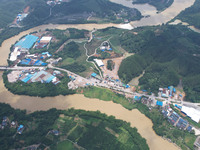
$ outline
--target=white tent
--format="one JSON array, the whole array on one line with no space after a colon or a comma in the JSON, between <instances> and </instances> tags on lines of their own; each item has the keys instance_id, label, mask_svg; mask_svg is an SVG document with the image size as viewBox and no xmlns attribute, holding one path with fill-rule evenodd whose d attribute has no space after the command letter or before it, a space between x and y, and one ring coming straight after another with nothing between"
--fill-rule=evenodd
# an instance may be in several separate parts
<instances>
[{"instance_id":1,"label":"white tent","mask_svg":"<svg viewBox=\"0 0 200 150\"><path fill-rule=\"evenodd\" d=\"M200 111L197 110L191 107L182 106L182 107L181 111L185 113L186 115L187 113L187 116L191 117L191 119L198 123L200 120Z\"/></svg>"}]
</instances>

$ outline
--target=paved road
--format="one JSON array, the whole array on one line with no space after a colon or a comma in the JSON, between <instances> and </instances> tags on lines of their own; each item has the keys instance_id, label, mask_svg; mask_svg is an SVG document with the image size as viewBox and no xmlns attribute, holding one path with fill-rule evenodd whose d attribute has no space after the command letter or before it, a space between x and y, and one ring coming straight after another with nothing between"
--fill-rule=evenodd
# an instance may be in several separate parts
<instances>
[{"instance_id":1,"label":"paved road","mask_svg":"<svg viewBox=\"0 0 200 150\"><path fill-rule=\"evenodd\" d=\"M49 63L48 68L55 69L66 72L71 75L77 77L83 81L85 81L87 83L93 84L95 86L107 88L117 91L119 91L125 93L130 94L134 96L140 96L138 97L145 96L146 96L154 100L157 99L155 98L161 99L168 102L173 102L180 103L180 101L175 100L170 98L166 99L165 99L161 97L157 97L154 95L150 95L137 93L135 92L131 92L126 89L110 84L105 80L101 80L103 81L101 83L97 83L81 76L70 71L62 68L55 67L50 64ZM44 69L47 67L26 67L16 66L14 67L0 66L0 70L21 70L38 69ZM196 109L200 110L200 103L196 103L186 102L185 101L181 102L181 105L184 105L196 108Z\"/></svg>"},{"instance_id":2,"label":"paved road","mask_svg":"<svg viewBox=\"0 0 200 150\"><path fill-rule=\"evenodd\" d=\"M0 66L0 70L23 70L36 69L43 69L46 67L19 67L21 66L14 67Z\"/></svg>"}]
</instances>

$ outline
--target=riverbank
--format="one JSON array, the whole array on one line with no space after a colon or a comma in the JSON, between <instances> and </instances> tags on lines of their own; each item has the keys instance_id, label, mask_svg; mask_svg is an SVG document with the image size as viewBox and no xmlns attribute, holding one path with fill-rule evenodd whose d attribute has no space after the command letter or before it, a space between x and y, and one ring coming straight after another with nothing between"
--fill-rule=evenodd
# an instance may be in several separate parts
<instances>
[{"instance_id":1,"label":"riverbank","mask_svg":"<svg viewBox=\"0 0 200 150\"><path fill-rule=\"evenodd\" d=\"M71 108L87 110L95 111L98 110L109 115L114 115L117 119L121 119L125 121L130 122L132 127L136 127L141 135L146 139L150 149L155 150L169 150L167 149L173 150L178 149L174 144L170 143L159 136L155 134L152 128L153 125L150 119L149 119L139 111L135 109L130 111L126 109L119 104L116 104L110 101L110 102L101 101L97 99L91 99L87 98L82 95L76 95L78 94L67 96L58 96L54 98L47 97L43 98L23 96L14 95L6 90L4 86L2 78L0 78L0 102L7 103L11 105L12 107L20 109L25 109L31 112L42 110L47 110L51 108L55 108L64 110ZM11 45L15 43L21 37L31 32L48 29L60 29L73 28L91 30L95 28L97 29L101 29L109 27L117 27L121 28L132 29L133 27L128 24L123 25L117 24L113 24L87 24L65 25L51 25L53 24L39 26L28 30L21 33L3 42L0 48L1 53L0 58L0 65L7 65L7 60ZM165 23L172 18L178 11L172 15L169 15L170 11L167 9L161 16L157 16L152 19L153 15L148 18L144 18L143 20L133 23L134 26L139 26L154 25ZM176 10L176 7L180 11L190 6L194 0L188 0L190 2L184 1L180 7L179 3L175 3L176 6L173 4L172 10Z\"/></svg>"},{"instance_id":2,"label":"riverbank","mask_svg":"<svg viewBox=\"0 0 200 150\"><path fill-rule=\"evenodd\" d=\"M123 107L119 104L114 103L110 101L108 102L92 98L92 99L84 97L83 95L78 94L67 96L58 96L53 98L49 97L43 98L25 96L13 95L12 93L8 92L5 88L3 84L2 77L0 80L0 102L6 103L11 105L14 108L23 110L26 109L29 113L32 112L42 110L46 111L52 108L56 108L58 109L65 110L70 108L81 109L91 111L96 111L98 110L108 115L112 115L116 117L116 119L120 119L131 123L131 127L136 127L141 135L143 137L146 139L150 149L157 150L163 149L163 150L174 150L179 149L173 144L168 142L161 137L157 135L156 134L152 128L153 125L151 120L149 119L139 111L136 109L134 109L130 111ZM164 144L166 149L164 149L163 148Z\"/></svg>"}]
</instances>

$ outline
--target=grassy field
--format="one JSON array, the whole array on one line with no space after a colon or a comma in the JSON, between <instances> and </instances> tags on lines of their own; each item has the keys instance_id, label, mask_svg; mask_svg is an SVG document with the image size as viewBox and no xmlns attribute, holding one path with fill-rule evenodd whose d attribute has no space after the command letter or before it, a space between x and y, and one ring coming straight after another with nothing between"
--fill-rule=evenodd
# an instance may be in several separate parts
<instances>
[{"instance_id":1,"label":"grassy field","mask_svg":"<svg viewBox=\"0 0 200 150\"><path fill-rule=\"evenodd\" d=\"M54 147L55 149L53 150L76 150L76 149L73 144L69 141L65 140L67 141L63 141L59 143L58 143L56 147Z\"/></svg>"},{"instance_id":2,"label":"grassy field","mask_svg":"<svg viewBox=\"0 0 200 150\"><path fill-rule=\"evenodd\" d=\"M75 110L71 109L67 113L61 114L59 118L54 122L53 128L59 131L60 133L58 137L48 134L47 138L52 141L58 141L50 147L52 148L50 149L64 150L64 149L68 150L73 150L77 148L80 149L93 149L98 150L105 149L114 150L118 148L122 150L138 148L137 149L145 150L149 148L145 144L145 140L138 138L139 134L135 128L130 128L128 124L122 121L115 121L115 117L107 117L106 115L99 112L91 112L91 113L79 110ZM141 143L138 145L138 141ZM146 148L141 148L144 146Z\"/></svg>"},{"instance_id":3,"label":"grassy field","mask_svg":"<svg viewBox=\"0 0 200 150\"><path fill-rule=\"evenodd\" d=\"M115 36L110 39L110 43L112 47L115 52L121 54L127 52L118 44L120 43L120 39L117 37Z\"/></svg>"},{"instance_id":4,"label":"grassy field","mask_svg":"<svg viewBox=\"0 0 200 150\"><path fill-rule=\"evenodd\" d=\"M90 98L97 98L101 100L108 101L114 101L112 102L120 104L124 107L130 110L135 108L135 106L131 103L123 96L119 94L117 94L112 91L108 89L101 88L95 87L86 87L88 88L84 88L83 91L84 96Z\"/></svg>"},{"instance_id":5,"label":"grassy field","mask_svg":"<svg viewBox=\"0 0 200 150\"><path fill-rule=\"evenodd\" d=\"M64 66L67 65L74 63L76 61L72 58L67 58L63 60L61 64L62 65Z\"/></svg>"}]
</instances>

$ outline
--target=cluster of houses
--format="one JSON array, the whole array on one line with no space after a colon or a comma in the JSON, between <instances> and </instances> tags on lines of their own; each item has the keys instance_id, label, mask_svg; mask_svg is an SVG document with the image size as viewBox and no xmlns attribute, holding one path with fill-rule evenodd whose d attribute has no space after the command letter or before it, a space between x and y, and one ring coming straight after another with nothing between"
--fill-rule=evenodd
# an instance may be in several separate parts
<instances>
[{"instance_id":1,"label":"cluster of houses","mask_svg":"<svg viewBox=\"0 0 200 150\"><path fill-rule=\"evenodd\" d=\"M167 87L169 88L159 88L159 93L158 93L161 97L166 98L173 98L178 100L182 100L183 96L182 94L177 94L176 89L172 86Z\"/></svg>"},{"instance_id":2,"label":"cluster of houses","mask_svg":"<svg viewBox=\"0 0 200 150\"><path fill-rule=\"evenodd\" d=\"M49 0L51 1L47 1L47 4L50 6L54 6L58 4L61 4L63 2L69 2L71 0Z\"/></svg>"},{"instance_id":3,"label":"cluster of houses","mask_svg":"<svg viewBox=\"0 0 200 150\"><path fill-rule=\"evenodd\" d=\"M28 16L30 8L28 5L23 11L23 12L17 14L17 15L14 21L13 20L13 25L19 25L21 22L22 21Z\"/></svg>"},{"instance_id":4,"label":"cluster of houses","mask_svg":"<svg viewBox=\"0 0 200 150\"><path fill-rule=\"evenodd\" d=\"M25 128L24 125L19 125L19 127L17 121L14 121L10 122L9 118L6 116L4 116L1 124L0 125L0 129L2 129L2 131L5 127L16 128L17 128L17 132L18 134L22 134L22 132L23 132Z\"/></svg>"},{"instance_id":5,"label":"cluster of houses","mask_svg":"<svg viewBox=\"0 0 200 150\"><path fill-rule=\"evenodd\" d=\"M39 53L28 55L26 55L24 59L22 59L19 63L20 65L31 66L45 66L48 64L43 62L43 61L51 57L52 55L48 53L50 52L44 52L40 54L37 54Z\"/></svg>"},{"instance_id":6,"label":"cluster of houses","mask_svg":"<svg viewBox=\"0 0 200 150\"><path fill-rule=\"evenodd\" d=\"M50 69L46 70L31 69L29 70L17 71L13 71L11 72L7 75L8 79L9 82L13 83L19 81L21 81L25 83L32 83L36 82L47 83L53 83L55 85L59 84L61 81L60 82L59 77L63 77L64 75L59 71Z\"/></svg>"},{"instance_id":7,"label":"cluster of houses","mask_svg":"<svg viewBox=\"0 0 200 150\"><path fill-rule=\"evenodd\" d=\"M109 51L112 51L112 49L108 41L106 41L102 43L100 47L101 52L102 51L107 51L105 50Z\"/></svg>"},{"instance_id":8,"label":"cluster of houses","mask_svg":"<svg viewBox=\"0 0 200 150\"><path fill-rule=\"evenodd\" d=\"M108 74L105 78L104 84L105 83L112 83L116 86L127 88L129 88L131 87L127 84L122 83L121 80L117 79L112 78L114 77L109 77ZM100 81L101 82L102 81L101 77L97 74L96 73L92 73L91 76L91 77L96 79Z\"/></svg>"},{"instance_id":9,"label":"cluster of houses","mask_svg":"<svg viewBox=\"0 0 200 150\"><path fill-rule=\"evenodd\" d=\"M167 105L164 109L163 107L162 113L168 120L172 125L177 127L178 128L182 130L188 130L186 131L191 132L192 128L192 126L187 122L189 121L185 120L178 114L169 107Z\"/></svg>"},{"instance_id":10,"label":"cluster of houses","mask_svg":"<svg viewBox=\"0 0 200 150\"><path fill-rule=\"evenodd\" d=\"M28 71L21 72L23 73L19 75L19 80L20 80L25 83L33 83L35 82L48 83L52 82L55 86L56 85L60 83L60 80L56 77L57 75L60 76L61 74L61 72L59 71L54 71L50 70L44 71L46 70L39 70L41 71L26 72Z\"/></svg>"}]
</instances>

